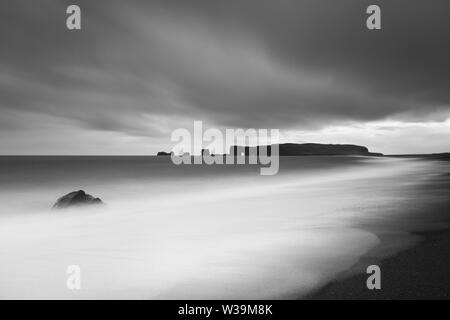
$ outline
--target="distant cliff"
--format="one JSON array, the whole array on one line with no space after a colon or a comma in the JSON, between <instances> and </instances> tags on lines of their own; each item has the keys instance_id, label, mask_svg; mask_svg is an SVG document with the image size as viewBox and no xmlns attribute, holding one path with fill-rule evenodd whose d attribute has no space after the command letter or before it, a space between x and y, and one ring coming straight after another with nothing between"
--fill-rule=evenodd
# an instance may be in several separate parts
<instances>
[{"instance_id":1,"label":"distant cliff","mask_svg":"<svg viewBox=\"0 0 450 320\"><path fill-rule=\"evenodd\" d=\"M376 156L382 156L382 154L369 152L368 148L362 146L346 144L328 144L306 143L302 144L289 143L279 144L279 156L297 156L320 155L353 155ZM253 153L255 148L258 155L260 147L253 147L233 146L230 148L230 152L234 149L236 155L244 152L247 157L250 153L251 148ZM271 154L271 146L268 146L268 154Z\"/></svg>"},{"instance_id":2,"label":"distant cliff","mask_svg":"<svg viewBox=\"0 0 450 320\"><path fill-rule=\"evenodd\" d=\"M157 156L171 156L171 153L166 152L162 151L161 151L157 153Z\"/></svg>"}]
</instances>

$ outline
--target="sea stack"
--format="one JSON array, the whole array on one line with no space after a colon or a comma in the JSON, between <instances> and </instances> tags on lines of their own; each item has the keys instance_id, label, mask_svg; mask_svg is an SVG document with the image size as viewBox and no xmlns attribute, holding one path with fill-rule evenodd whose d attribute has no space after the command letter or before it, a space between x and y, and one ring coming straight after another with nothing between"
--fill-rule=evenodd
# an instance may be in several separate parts
<instances>
[{"instance_id":1,"label":"sea stack","mask_svg":"<svg viewBox=\"0 0 450 320\"><path fill-rule=\"evenodd\" d=\"M86 192L82 190L78 190L80 191L75 191L67 194L59 198L53 206L54 209L60 209L72 207L76 206L93 205L104 204L100 198L96 198L90 195L85 193Z\"/></svg>"}]
</instances>

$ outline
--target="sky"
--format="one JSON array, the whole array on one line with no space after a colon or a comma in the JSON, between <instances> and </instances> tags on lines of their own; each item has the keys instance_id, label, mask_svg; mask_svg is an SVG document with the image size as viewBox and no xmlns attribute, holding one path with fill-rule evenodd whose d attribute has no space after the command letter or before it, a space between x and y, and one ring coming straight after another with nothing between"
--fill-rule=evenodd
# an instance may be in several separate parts
<instances>
[{"instance_id":1,"label":"sky","mask_svg":"<svg viewBox=\"0 0 450 320\"><path fill-rule=\"evenodd\" d=\"M397 0L393 1L339 0L151 0L147 1L81 0L1 0L0 5L0 154L153 154L161 150L169 151L174 144L169 137L176 128L193 129L193 120L201 120L206 128L247 128L280 129L282 142L352 143L366 146L372 151L387 154L445 152L450 150L450 4L447 0ZM67 30L66 25L66 7L75 3L81 7L81 30ZM381 7L381 30L368 30L366 8L373 3Z\"/></svg>"}]
</instances>

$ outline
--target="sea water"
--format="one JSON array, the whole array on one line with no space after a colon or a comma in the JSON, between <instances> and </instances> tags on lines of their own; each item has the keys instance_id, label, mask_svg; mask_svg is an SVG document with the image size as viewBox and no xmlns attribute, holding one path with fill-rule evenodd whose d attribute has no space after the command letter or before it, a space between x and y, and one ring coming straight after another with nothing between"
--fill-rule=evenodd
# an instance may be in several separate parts
<instances>
[{"instance_id":1,"label":"sea water","mask_svg":"<svg viewBox=\"0 0 450 320\"><path fill-rule=\"evenodd\" d=\"M409 231L425 225L427 210L448 200L448 162L407 159L337 156L282 157L278 174L274 176L259 176L259 167L254 165L189 165L174 166L168 157L0 157L0 298L17 299L95 299L253 299L299 297L316 289L357 264L361 257L381 244L380 235L387 232L399 235L387 247L397 249L414 240ZM80 189L104 200L104 206L56 210L50 209L59 196ZM67 285L69 266L78 266L81 271L80 290L70 290Z\"/></svg>"}]
</instances>

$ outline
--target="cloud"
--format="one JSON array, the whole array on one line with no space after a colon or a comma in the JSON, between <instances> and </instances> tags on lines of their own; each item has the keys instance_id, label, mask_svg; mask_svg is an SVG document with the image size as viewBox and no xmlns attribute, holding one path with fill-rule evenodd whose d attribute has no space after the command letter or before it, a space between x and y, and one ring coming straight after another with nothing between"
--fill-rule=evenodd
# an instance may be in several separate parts
<instances>
[{"instance_id":1,"label":"cloud","mask_svg":"<svg viewBox=\"0 0 450 320\"><path fill-rule=\"evenodd\" d=\"M370 31L365 28L365 8L373 2L365 1L264 0L230 1L193 0L189 1L77 1L82 10L82 31L68 31L65 27L65 8L71 2L43 0L37 3L21 0L7 0L0 3L0 125L14 140L14 113L26 112L51 117L80 130L110 133L124 136L166 140L173 129L197 119L216 126L278 128L285 130L319 130L352 122L362 123L391 119L398 121L445 121L450 115L449 41L450 23L446 13L450 7L449 1L377 1L382 9L382 31Z\"/></svg>"},{"instance_id":2,"label":"cloud","mask_svg":"<svg viewBox=\"0 0 450 320\"><path fill-rule=\"evenodd\" d=\"M289 131L284 132L283 140L288 141L304 142L333 143L338 140L342 143L351 143L371 146L371 151L376 151L388 154L413 153L435 153L444 151L446 146L450 145L450 119L442 122L411 122L391 120L375 121L360 123L355 122L342 125L330 126L319 130Z\"/></svg>"}]
</instances>

